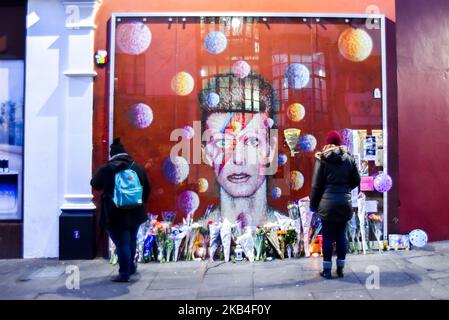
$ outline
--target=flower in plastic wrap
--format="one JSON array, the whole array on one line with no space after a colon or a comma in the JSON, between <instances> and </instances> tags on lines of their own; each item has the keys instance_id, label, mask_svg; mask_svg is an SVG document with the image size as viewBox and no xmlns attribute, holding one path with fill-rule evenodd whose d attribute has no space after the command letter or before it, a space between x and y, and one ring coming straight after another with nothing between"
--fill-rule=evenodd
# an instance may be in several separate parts
<instances>
[{"instance_id":1,"label":"flower in plastic wrap","mask_svg":"<svg viewBox=\"0 0 449 320\"><path fill-rule=\"evenodd\" d=\"M305 65L298 63L293 63L288 66L285 72L285 78L287 79L289 87L293 88L294 89L300 89L305 87L308 83L310 79L310 73L308 69Z\"/></svg>"},{"instance_id":2,"label":"flower in plastic wrap","mask_svg":"<svg viewBox=\"0 0 449 320\"><path fill-rule=\"evenodd\" d=\"M179 72L172 78L171 85L172 90L178 95L181 96L186 96L190 94L193 90L194 88L194 79L189 73L182 71L180 72Z\"/></svg>"},{"instance_id":3,"label":"flower in plastic wrap","mask_svg":"<svg viewBox=\"0 0 449 320\"><path fill-rule=\"evenodd\" d=\"M139 21L134 21L132 22L122 23L117 26L116 31L116 44L119 50L119 52L131 55L138 55L142 53L147 50L151 43L152 35L150 30L147 25Z\"/></svg>"},{"instance_id":4,"label":"flower in plastic wrap","mask_svg":"<svg viewBox=\"0 0 449 320\"><path fill-rule=\"evenodd\" d=\"M138 129L142 129L146 128L150 126L153 120L153 113L151 107L143 103L138 103L133 105L129 108L129 109L127 113L127 119L129 124L134 127Z\"/></svg>"},{"instance_id":5,"label":"flower in plastic wrap","mask_svg":"<svg viewBox=\"0 0 449 320\"><path fill-rule=\"evenodd\" d=\"M176 228L173 232L174 236L174 261L177 261L179 257L180 253L184 251L181 245L183 241L183 239L185 244L185 239L188 232L189 228L188 226L184 226L180 228Z\"/></svg>"},{"instance_id":6,"label":"flower in plastic wrap","mask_svg":"<svg viewBox=\"0 0 449 320\"><path fill-rule=\"evenodd\" d=\"M287 249L291 249L286 252L288 253L288 258L291 258L291 250L293 247L294 249L298 241L298 235L296 227L290 226L286 229L286 233L284 238Z\"/></svg>"},{"instance_id":7,"label":"flower in plastic wrap","mask_svg":"<svg viewBox=\"0 0 449 320\"><path fill-rule=\"evenodd\" d=\"M186 256L187 260L192 260L196 257L194 255L195 253L196 247L200 246L199 245L198 241L199 241L198 237L201 231L202 226L200 223L196 222L190 226L190 231L187 238L188 241L187 246L188 244L187 250L187 254Z\"/></svg>"},{"instance_id":8,"label":"flower in plastic wrap","mask_svg":"<svg viewBox=\"0 0 449 320\"><path fill-rule=\"evenodd\" d=\"M182 157L177 156L172 158L169 157L164 160L162 168L164 177L170 182L174 184L179 184L183 182L188 177L189 173L189 165L186 159Z\"/></svg>"},{"instance_id":9,"label":"flower in plastic wrap","mask_svg":"<svg viewBox=\"0 0 449 320\"><path fill-rule=\"evenodd\" d=\"M176 213L173 211L165 211L163 212L162 213L162 217L163 221L169 224L173 224L176 217Z\"/></svg>"},{"instance_id":10,"label":"flower in plastic wrap","mask_svg":"<svg viewBox=\"0 0 449 320\"><path fill-rule=\"evenodd\" d=\"M303 229L303 237L304 249L306 257L310 256L309 245L309 233L313 216L313 212L310 211L310 202L308 201L300 201L299 207L300 206L301 221Z\"/></svg>"},{"instance_id":11,"label":"flower in plastic wrap","mask_svg":"<svg viewBox=\"0 0 449 320\"><path fill-rule=\"evenodd\" d=\"M153 234L147 234L144 244L143 259L144 262L148 262L154 260L155 260L154 253L154 247L156 240L156 236Z\"/></svg>"},{"instance_id":12,"label":"flower in plastic wrap","mask_svg":"<svg viewBox=\"0 0 449 320\"><path fill-rule=\"evenodd\" d=\"M209 251L210 257L210 261L214 261L214 257L217 249L220 243L220 235L222 224L219 222L215 222L209 221L208 227L209 227L210 244Z\"/></svg>"},{"instance_id":13,"label":"flower in plastic wrap","mask_svg":"<svg viewBox=\"0 0 449 320\"><path fill-rule=\"evenodd\" d=\"M219 54L223 52L226 49L227 45L227 40L226 36L223 32L217 31L212 31L207 34L207 35L204 42L204 46L209 53L214 54Z\"/></svg>"},{"instance_id":14,"label":"flower in plastic wrap","mask_svg":"<svg viewBox=\"0 0 449 320\"><path fill-rule=\"evenodd\" d=\"M230 256L231 241L232 233L232 225L229 220L225 218L223 222L222 227L220 231L220 235L222 242L225 259L225 262L229 262Z\"/></svg>"},{"instance_id":15,"label":"flower in plastic wrap","mask_svg":"<svg viewBox=\"0 0 449 320\"><path fill-rule=\"evenodd\" d=\"M290 219L295 220L300 219L300 217L299 206L295 203L297 202L290 202L289 204L288 202L287 208L289 215Z\"/></svg>"},{"instance_id":16,"label":"flower in plastic wrap","mask_svg":"<svg viewBox=\"0 0 449 320\"><path fill-rule=\"evenodd\" d=\"M308 134L303 136L299 139L299 145L302 150L306 152L313 152L315 149L317 145L317 141L315 137L312 135Z\"/></svg>"},{"instance_id":17,"label":"flower in plastic wrap","mask_svg":"<svg viewBox=\"0 0 449 320\"><path fill-rule=\"evenodd\" d=\"M284 254L281 249L281 244L278 236L277 231L272 229L271 231L267 232L267 238L268 242L273 248L280 258L282 259L284 258Z\"/></svg>"},{"instance_id":18,"label":"flower in plastic wrap","mask_svg":"<svg viewBox=\"0 0 449 320\"><path fill-rule=\"evenodd\" d=\"M243 60L237 60L232 66L232 71L235 76L241 79L245 78L250 73L251 69L250 65L247 62Z\"/></svg>"},{"instance_id":19,"label":"flower in plastic wrap","mask_svg":"<svg viewBox=\"0 0 449 320\"><path fill-rule=\"evenodd\" d=\"M366 60L370 55L372 51L373 47L373 42L371 37L365 30L358 28L351 28L346 29L339 37L338 44L339 50L342 56L347 59L354 62L360 62Z\"/></svg>"},{"instance_id":20,"label":"flower in plastic wrap","mask_svg":"<svg viewBox=\"0 0 449 320\"><path fill-rule=\"evenodd\" d=\"M245 255L248 259L250 262L254 262L254 243L253 238L251 232L251 230L248 231L250 232L246 232L242 235L238 237L236 243L241 245L243 249Z\"/></svg>"},{"instance_id":21,"label":"flower in plastic wrap","mask_svg":"<svg viewBox=\"0 0 449 320\"><path fill-rule=\"evenodd\" d=\"M278 214L277 217L278 224L281 230L285 230L289 227L290 227L294 225L294 221L288 217L283 215Z\"/></svg>"},{"instance_id":22,"label":"flower in plastic wrap","mask_svg":"<svg viewBox=\"0 0 449 320\"><path fill-rule=\"evenodd\" d=\"M254 242L256 253L256 255L255 260L258 261L263 257L265 249L264 245L265 243L265 233L263 228L259 226L257 226L255 234Z\"/></svg>"},{"instance_id":23,"label":"flower in plastic wrap","mask_svg":"<svg viewBox=\"0 0 449 320\"><path fill-rule=\"evenodd\" d=\"M388 192L392 187L393 182L392 181L391 177L387 174L386 173L382 173L382 174L377 175L374 180L374 188L379 192Z\"/></svg>"},{"instance_id":24,"label":"flower in plastic wrap","mask_svg":"<svg viewBox=\"0 0 449 320\"><path fill-rule=\"evenodd\" d=\"M136 248L137 263L138 262L140 263L143 262L143 256L145 240L146 236L148 233L151 227L150 222L148 219L147 221L141 224L138 231L137 238L136 243L137 241Z\"/></svg>"},{"instance_id":25,"label":"flower in plastic wrap","mask_svg":"<svg viewBox=\"0 0 449 320\"><path fill-rule=\"evenodd\" d=\"M381 240L382 232L382 227L383 219L381 215L377 215L377 214L372 213L368 215L368 219L371 221L370 225L374 235L375 236L378 243L378 248L379 252L381 252L383 248L383 244Z\"/></svg>"},{"instance_id":26,"label":"flower in plastic wrap","mask_svg":"<svg viewBox=\"0 0 449 320\"><path fill-rule=\"evenodd\" d=\"M162 263L163 262L165 262L164 251L165 253L165 233L163 232L158 232L156 236L157 246L158 251L158 255L157 260Z\"/></svg>"},{"instance_id":27,"label":"flower in plastic wrap","mask_svg":"<svg viewBox=\"0 0 449 320\"><path fill-rule=\"evenodd\" d=\"M165 258L166 262L170 262L172 259L175 243L175 237L174 235L170 235L167 239L165 243L165 250L166 256Z\"/></svg>"}]
</instances>

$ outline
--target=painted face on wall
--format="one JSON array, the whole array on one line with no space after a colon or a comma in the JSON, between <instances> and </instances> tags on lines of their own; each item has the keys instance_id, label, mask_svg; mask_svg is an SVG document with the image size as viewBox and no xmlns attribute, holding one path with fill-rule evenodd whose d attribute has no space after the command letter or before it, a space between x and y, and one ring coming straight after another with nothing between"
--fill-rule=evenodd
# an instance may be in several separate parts
<instances>
[{"instance_id":1,"label":"painted face on wall","mask_svg":"<svg viewBox=\"0 0 449 320\"><path fill-rule=\"evenodd\" d=\"M235 113L229 112L227 113L214 113L209 116L206 123L206 152L212 164L217 180L220 185L227 193L233 197L248 197L253 195L260 187L266 179L265 170L268 163L273 152L270 148L269 139L269 130L270 122L266 113Z\"/></svg>"}]
</instances>

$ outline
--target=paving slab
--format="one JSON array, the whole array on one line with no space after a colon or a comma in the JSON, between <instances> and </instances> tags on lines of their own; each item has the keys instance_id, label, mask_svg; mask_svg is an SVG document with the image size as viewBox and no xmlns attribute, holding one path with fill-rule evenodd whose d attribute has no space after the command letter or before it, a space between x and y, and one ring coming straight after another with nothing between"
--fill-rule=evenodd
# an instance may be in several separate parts
<instances>
[{"instance_id":1,"label":"paving slab","mask_svg":"<svg viewBox=\"0 0 449 320\"><path fill-rule=\"evenodd\" d=\"M247 261L237 262L182 261L174 263L153 263L139 264L138 271L128 284L110 282L110 277L118 272L118 265L112 265L105 259L61 261L53 259L0 260L0 299L74 300L79 299L98 299L102 300L117 299L166 299L175 300L208 299L228 300L235 299L245 300L254 299L268 300L279 299L294 299L298 300L311 299L381 299L390 300L413 299L442 299L449 300L449 241L430 244L419 250L376 253L364 255L348 255L344 279L335 278L335 265L333 271L334 279L326 280L319 276L322 265L322 257L297 258L251 263ZM74 267L78 269L80 278L80 289L69 290L66 284ZM370 287L378 270L379 290Z\"/></svg>"}]
</instances>

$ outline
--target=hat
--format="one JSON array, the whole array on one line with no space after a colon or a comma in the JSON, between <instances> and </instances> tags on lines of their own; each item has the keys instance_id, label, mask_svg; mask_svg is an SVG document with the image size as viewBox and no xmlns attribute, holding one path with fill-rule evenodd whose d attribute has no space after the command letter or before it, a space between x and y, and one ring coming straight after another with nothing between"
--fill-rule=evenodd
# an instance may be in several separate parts
<instances>
[{"instance_id":1,"label":"hat","mask_svg":"<svg viewBox=\"0 0 449 320\"><path fill-rule=\"evenodd\" d=\"M120 139L119 137L114 139L112 144L110 146L110 156L112 157L117 154L124 153L126 153L126 151L123 145L121 144Z\"/></svg>"},{"instance_id":2,"label":"hat","mask_svg":"<svg viewBox=\"0 0 449 320\"><path fill-rule=\"evenodd\" d=\"M342 138L339 132L337 131L329 131L326 137L326 144L331 144L335 145L340 146L342 142Z\"/></svg>"}]
</instances>

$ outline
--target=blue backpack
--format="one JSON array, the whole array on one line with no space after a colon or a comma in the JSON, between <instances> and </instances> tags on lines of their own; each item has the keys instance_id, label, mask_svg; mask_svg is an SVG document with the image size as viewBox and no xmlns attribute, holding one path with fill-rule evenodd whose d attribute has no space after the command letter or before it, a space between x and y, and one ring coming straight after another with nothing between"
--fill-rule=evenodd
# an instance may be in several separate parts
<instances>
[{"instance_id":1,"label":"blue backpack","mask_svg":"<svg viewBox=\"0 0 449 320\"><path fill-rule=\"evenodd\" d=\"M115 185L113 195L113 201L117 207L121 209L130 209L138 207L142 205L143 203L142 199L143 189L137 174L134 170L130 169L134 163L133 161L129 167L129 168L120 171L115 174Z\"/></svg>"}]
</instances>

